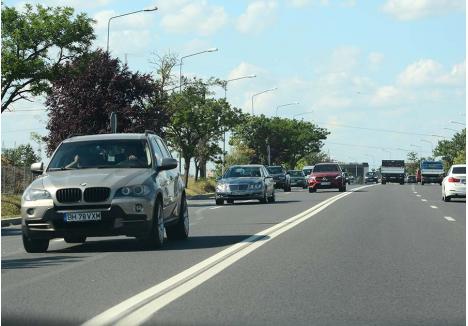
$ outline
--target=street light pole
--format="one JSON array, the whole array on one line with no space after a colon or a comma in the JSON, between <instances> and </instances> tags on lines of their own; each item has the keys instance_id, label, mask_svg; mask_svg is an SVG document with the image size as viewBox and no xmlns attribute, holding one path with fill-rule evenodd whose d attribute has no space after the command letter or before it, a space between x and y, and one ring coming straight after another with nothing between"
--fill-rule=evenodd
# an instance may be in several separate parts
<instances>
[{"instance_id":1,"label":"street light pole","mask_svg":"<svg viewBox=\"0 0 468 326\"><path fill-rule=\"evenodd\" d=\"M450 120L449 122L454 124L458 124L461 125L466 126L466 124L461 122Z\"/></svg>"},{"instance_id":2,"label":"street light pole","mask_svg":"<svg viewBox=\"0 0 468 326\"><path fill-rule=\"evenodd\" d=\"M309 114L310 114L314 113L313 109L312 111L309 111L300 113L293 115L293 119L298 116Z\"/></svg>"},{"instance_id":3,"label":"street light pole","mask_svg":"<svg viewBox=\"0 0 468 326\"><path fill-rule=\"evenodd\" d=\"M225 81L224 88L224 96L225 102L227 99L227 86L230 82L239 80L244 79L253 78L258 77L254 74L250 75L248 75L240 77L230 79ZM222 174L224 174L225 162L225 155L226 151L225 147L226 143L226 130L224 130L223 133L223 155L222 170Z\"/></svg>"},{"instance_id":4,"label":"street light pole","mask_svg":"<svg viewBox=\"0 0 468 326\"><path fill-rule=\"evenodd\" d=\"M276 111L275 116L278 116L278 109L286 106L297 105L301 103L297 102L290 102L292 103L288 103L286 104L280 105L276 107Z\"/></svg>"},{"instance_id":5,"label":"street light pole","mask_svg":"<svg viewBox=\"0 0 468 326\"><path fill-rule=\"evenodd\" d=\"M150 12L158 10L158 8L157 7L153 7L155 8L135 11L119 15L111 17L108 19L107 38L107 48L106 52L109 53L109 46L110 28L110 24L111 20L117 18L134 14L142 12Z\"/></svg>"},{"instance_id":6,"label":"street light pole","mask_svg":"<svg viewBox=\"0 0 468 326\"><path fill-rule=\"evenodd\" d=\"M208 50L201 51L187 55L180 58L179 71L179 91L181 91L182 87L182 71L183 59L187 58L188 57L194 56L205 53L214 52L218 51L218 48L209 48L211 49L206 49Z\"/></svg>"},{"instance_id":7,"label":"street light pole","mask_svg":"<svg viewBox=\"0 0 468 326\"><path fill-rule=\"evenodd\" d=\"M251 100L251 112L253 116L254 114L254 98L257 96L267 92L273 91L277 89L277 87L273 87L275 88L268 89L252 95Z\"/></svg>"}]
</instances>

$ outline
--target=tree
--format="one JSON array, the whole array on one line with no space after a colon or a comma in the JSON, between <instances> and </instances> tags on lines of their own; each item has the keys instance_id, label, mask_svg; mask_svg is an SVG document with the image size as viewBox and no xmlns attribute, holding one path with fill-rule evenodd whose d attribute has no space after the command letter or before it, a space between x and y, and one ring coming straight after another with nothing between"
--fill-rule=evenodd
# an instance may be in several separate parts
<instances>
[{"instance_id":1,"label":"tree","mask_svg":"<svg viewBox=\"0 0 468 326\"><path fill-rule=\"evenodd\" d=\"M161 101L159 94L165 94L159 91L150 75L130 72L127 66L122 66L119 60L111 58L108 53L99 50L92 53L86 54L66 64L64 71L52 84L52 89L46 100L46 104L49 110L49 121L47 127L49 134L46 138L48 154L52 152L61 141L73 134L98 134L110 132L109 117L112 111L118 115L118 132L143 132L149 128L160 134L164 133L162 127L167 124L168 118L164 107L159 105Z\"/></svg>"},{"instance_id":2,"label":"tree","mask_svg":"<svg viewBox=\"0 0 468 326\"><path fill-rule=\"evenodd\" d=\"M466 163L466 127L463 130L457 133L453 136L451 140L443 140L439 141L434 151L434 156L441 156L444 161L446 171L452 164Z\"/></svg>"},{"instance_id":3,"label":"tree","mask_svg":"<svg viewBox=\"0 0 468 326\"><path fill-rule=\"evenodd\" d=\"M330 158L327 153L321 151L319 152L312 152L306 155L298 161L295 167L295 169L300 170L305 166L309 166L324 162L330 162Z\"/></svg>"},{"instance_id":4,"label":"tree","mask_svg":"<svg viewBox=\"0 0 468 326\"><path fill-rule=\"evenodd\" d=\"M253 159L253 163L268 164L268 144L270 148L271 164L284 164L288 168L294 168L299 160L305 156L312 153L318 153L322 145L321 140L325 139L329 132L309 122L275 117L270 119L261 114L260 116L249 116L245 123L240 124L234 131L233 139L236 139L255 151L256 155Z\"/></svg>"},{"instance_id":5,"label":"tree","mask_svg":"<svg viewBox=\"0 0 468 326\"><path fill-rule=\"evenodd\" d=\"M165 129L168 141L171 147L179 151L184 160L185 168L185 184L187 187L189 169L191 160L197 155L197 149L200 144L207 140L211 143L215 143L220 140L222 133L225 128L231 128L241 121L241 113L239 109L233 108L223 99L206 98L211 94L208 89L209 86L200 79L194 79L192 83L187 84L181 92L171 94L169 101L169 108L171 116L170 121Z\"/></svg>"},{"instance_id":6,"label":"tree","mask_svg":"<svg viewBox=\"0 0 468 326\"><path fill-rule=\"evenodd\" d=\"M415 175L417 170L419 166L420 160L418 157L418 154L415 152L409 152L407 155L407 161L409 162L406 167L408 174L413 175Z\"/></svg>"},{"instance_id":7,"label":"tree","mask_svg":"<svg viewBox=\"0 0 468 326\"><path fill-rule=\"evenodd\" d=\"M1 112L8 108L11 104L21 99L28 99L28 95L39 95L50 90L50 82L54 80L60 72L63 62L73 59L87 51L95 38L92 25L94 21L85 14L74 15L74 10L69 7L57 7L53 8L37 5L34 10L31 5L27 4L24 12L20 12L14 7L2 6L2 48L1 52L2 60Z\"/></svg>"},{"instance_id":8,"label":"tree","mask_svg":"<svg viewBox=\"0 0 468 326\"><path fill-rule=\"evenodd\" d=\"M34 151L30 143L25 145L19 145L18 147L10 149L6 149L2 154L2 161L5 161L14 166L29 167L33 163L40 161L39 157Z\"/></svg>"}]
</instances>

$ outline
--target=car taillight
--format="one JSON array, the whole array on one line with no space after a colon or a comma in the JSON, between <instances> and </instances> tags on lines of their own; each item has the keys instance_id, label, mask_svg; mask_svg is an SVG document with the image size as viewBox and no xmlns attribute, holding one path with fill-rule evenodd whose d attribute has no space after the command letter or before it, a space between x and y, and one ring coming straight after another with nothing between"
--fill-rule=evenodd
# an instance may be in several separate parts
<instances>
[{"instance_id":1,"label":"car taillight","mask_svg":"<svg viewBox=\"0 0 468 326\"><path fill-rule=\"evenodd\" d=\"M460 182L460 179L455 178L453 177L449 177L448 180L448 182Z\"/></svg>"}]
</instances>

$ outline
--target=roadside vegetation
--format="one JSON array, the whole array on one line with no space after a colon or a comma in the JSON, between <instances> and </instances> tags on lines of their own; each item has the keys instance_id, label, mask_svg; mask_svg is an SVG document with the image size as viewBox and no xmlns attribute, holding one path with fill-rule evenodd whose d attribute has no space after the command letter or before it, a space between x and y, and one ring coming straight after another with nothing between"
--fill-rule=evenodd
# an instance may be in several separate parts
<instances>
[{"instance_id":1,"label":"roadside vegetation","mask_svg":"<svg viewBox=\"0 0 468 326\"><path fill-rule=\"evenodd\" d=\"M5 194L1 194L1 218L16 217L20 215L21 199L21 195L17 194L9 195Z\"/></svg>"},{"instance_id":2,"label":"roadside vegetation","mask_svg":"<svg viewBox=\"0 0 468 326\"><path fill-rule=\"evenodd\" d=\"M189 177L189 183L187 188L186 191L187 196L192 196L201 195L209 193L213 193L215 190L216 183L216 179L214 178L210 178L195 180L193 177Z\"/></svg>"}]
</instances>

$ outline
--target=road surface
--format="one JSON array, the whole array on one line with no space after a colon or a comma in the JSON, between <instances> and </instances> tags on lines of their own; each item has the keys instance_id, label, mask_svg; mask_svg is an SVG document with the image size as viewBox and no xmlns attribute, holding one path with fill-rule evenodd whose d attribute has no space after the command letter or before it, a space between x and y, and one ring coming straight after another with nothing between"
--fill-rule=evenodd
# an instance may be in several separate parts
<instances>
[{"instance_id":1,"label":"road surface","mask_svg":"<svg viewBox=\"0 0 468 326\"><path fill-rule=\"evenodd\" d=\"M322 191L313 194L295 187L291 193L277 192L277 202L273 204L246 202L234 205L214 206L214 200L190 200L191 236L188 241L168 242L162 251L146 250L138 241L131 238L92 238L82 245L65 244L61 239L52 241L48 252L43 254L26 254L22 248L20 228L16 227L2 228L2 323L6 325L35 324L60 325L137 324L154 325L465 325L465 200L442 203L439 185L388 185L348 186L348 192Z\"/></svg>"}]
</instances>

